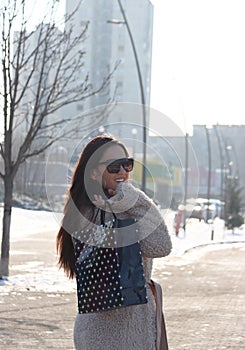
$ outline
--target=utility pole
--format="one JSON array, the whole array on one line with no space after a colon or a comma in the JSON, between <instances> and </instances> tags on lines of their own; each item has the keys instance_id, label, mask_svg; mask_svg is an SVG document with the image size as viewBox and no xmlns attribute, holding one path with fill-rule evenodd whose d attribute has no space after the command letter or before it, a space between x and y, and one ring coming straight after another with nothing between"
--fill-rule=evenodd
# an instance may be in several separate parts
<instances>
[{"instance_id":1,"label":"utility pole","mask_svg":"<svg viewBox=\"0 0 245 350\"><path fill-rule=\"evenodd\" d=\"M189 158L189 152L188 141L189 135L186 131L185 138L185 179L184 196L184 204L183 221L183 228L185 233L186 227L186 206L187 202L188 188L188 176Z\"/></svg>"},{"instance_id":2,"label":"utility pole","mask_svg":"<svg viewBox=\"0 0 245 350\"><path fill-rule=\"evenodd\" d=\"M210 198L211 180L211 170L212 172L211 165L211 147L209 131L212 127L213 126L205 125L205 129L207 141L208 153L208 175L207 192L207 200L208 204L207 205L206 218L206 222L208 222L209 216L209 212Z\"/></svg>"}]
</instances>

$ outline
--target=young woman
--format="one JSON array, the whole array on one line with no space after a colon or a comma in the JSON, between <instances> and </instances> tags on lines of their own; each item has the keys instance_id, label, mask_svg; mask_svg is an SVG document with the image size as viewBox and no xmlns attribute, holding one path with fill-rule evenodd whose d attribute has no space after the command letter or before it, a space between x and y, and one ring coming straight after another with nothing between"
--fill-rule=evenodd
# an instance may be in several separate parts
<instances>
[{"instance_id":1,"label":"young woman","mask_svg":"<svg viewBox=\"0 0 245 350\"><path fill-rule=\"evenodd\" d=\"M110 206L119 218L133 218L137 220L140 234L140 245L147 288L147 303L140 305L128 306L112 310L88 313L81 313L80 307L75 321L74 330L74 341L76 350L146 350L167 349L167 345L160 348L157 337L156 312L155 299L150 284L153 258L166 256L170 253L172 247L169 233L159 210L152 200L129 183L129 174L133 167L133 161L129 156L127 149L123 144L112 136L104 135L96 137L89 142L82 152L74 172L64 212L63 223L57 237L57 248L59 256L59 266L63 268L70 278L76 277L78 285L80 283L78 258L83 245L74 245L74 238L77 232L84 230L89 233L92 228L98 208L105 207L105 199L109 202ZM107 219L112 217L111 212L106 212ZM96 218L96 223L100 226L100 218Z\"/></svg>"}]
</instances>

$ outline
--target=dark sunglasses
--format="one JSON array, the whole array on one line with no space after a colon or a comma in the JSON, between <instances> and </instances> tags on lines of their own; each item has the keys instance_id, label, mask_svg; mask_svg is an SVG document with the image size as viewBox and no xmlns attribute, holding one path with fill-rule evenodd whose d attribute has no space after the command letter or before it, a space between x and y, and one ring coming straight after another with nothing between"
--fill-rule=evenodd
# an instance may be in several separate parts
<instances>
[{"instance_id":1,"label":"dark sunglasses","mask_svg":"<svg viewBox=\"0 0 245 350\"><path fill-rule=\"evenodd\" d=\"M98 163L101 164L107 164L106 168L109 174L110 173L118 173L120 170L121 166L123 167L126 172L131 172L133 169L134 163L134 159L132 158L120 158L122 159L117 159L113 161L108 160L108 161Z\"/></svg>"}]
</instances>

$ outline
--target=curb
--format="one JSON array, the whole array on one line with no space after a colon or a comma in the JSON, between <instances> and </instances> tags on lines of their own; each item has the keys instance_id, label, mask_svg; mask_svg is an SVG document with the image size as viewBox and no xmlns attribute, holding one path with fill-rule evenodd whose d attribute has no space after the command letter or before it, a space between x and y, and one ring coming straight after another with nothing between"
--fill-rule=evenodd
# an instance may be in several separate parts
<instances>
[{"instance_id":1,"label":"curb","mask_svg":"<svg viewBox=\"0 0 245 350\"><path fill-rule=\"evenodd\" d=\"M183 255L195 249L201 248L211 245L228 244L236 244L240 243L245 244L245 241L243 240L239 241L220 241L205 243L200 244L187 249L183 251L181 255Z\"/></svg>"}]
</instances>

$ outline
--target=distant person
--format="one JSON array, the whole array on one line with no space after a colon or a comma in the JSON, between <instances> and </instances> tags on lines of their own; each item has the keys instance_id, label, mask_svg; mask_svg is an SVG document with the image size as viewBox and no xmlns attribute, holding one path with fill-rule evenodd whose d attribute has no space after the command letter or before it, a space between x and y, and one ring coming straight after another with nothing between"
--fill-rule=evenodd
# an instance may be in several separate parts
<instances>
[{"instance_id":1,"label":"distant person","mask_svg":"<svg viewBox=\"0 0 245 350\"><path fill-rule=\"evenodd\" d=\"M127 149L121 142L110 135L101 135L90 140L83 150L75 168L64 211L63 222L57 237L57 248L59 256L59 264L70 278L76 277L78 292L78 312L74 327L74 341L76 350L164 350L168 349L164 325L164 320L161 324L163 333L157 332L156 311L156 300L160 298L159 291L151 281L151 277L153 258L164 257L171 252L172 246L169 233L159 210L152 200L141 191L130 184L129 179L129 174L133 169L133 160L129 156ZM147 303L140 305L133 305L104 311L83 313L81 306L84 302L79 291L83 290L83 283L90 283L88 276L84 276L79 267L85 245L82 241L78 242L77 238L78 232L93 232L88 229L95 224L100 225L100 217L96 215L98 208L106 207L106 200L118 217L137 219L140 237L140 246L146 283ZM106 220L113 220L112 213L106 211ZM92 299L93 294L99 291L91 291L90 295L86 296L88 301ZM162 322L162 310L158 309L160 320ZM163 340L160 346L160 336Z\"/></svg>"}]
</instances>

